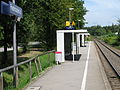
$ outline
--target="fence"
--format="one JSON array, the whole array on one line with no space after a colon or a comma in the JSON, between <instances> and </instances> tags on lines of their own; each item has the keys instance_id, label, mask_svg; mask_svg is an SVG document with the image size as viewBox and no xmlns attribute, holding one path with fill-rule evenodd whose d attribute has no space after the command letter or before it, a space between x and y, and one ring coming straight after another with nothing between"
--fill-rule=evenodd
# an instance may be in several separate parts
<instances>
[{"instance_id":1,"label":"fence","mask_svg":"<svg viewBox=\"0 0 120 90\"><path fill-rule=\"evenodd\" d=\"M52 51L49 51L47 52L32 58L28 60L22 62L15 65L10 66L3 69L0 69L0 90L3 90L5 88L4 85L5 87L4 82L4 77L3 73L7 71L8 71L9 74L10 72L12 77L14 77L10 80L9 80L10 82L13 78L13 82L12 83L14 87L17 87L20 82L19 78L22 77L24 80L24 84L26 80L27 83L28 81L28 80L23 78L27 77L25 78L29 77L29 81L31 81L33 77L37 76L35 74L39 75L39 74L41 71L49 66L51 66L54 62L55 64L55 55L54 57L55 53L54 55L55 50ZM21 73L22 67L27 67L26 72L25 70L25 74L21 74L19 73L20 71ZM16 73L15 74L11 73L11 68L12 70L15 69L16 69ZM28 74L29 72L29 76L27 76ZM11 88L10 84L9 82L9 85ZM34 65L35 67L35 68L33 67ZM53 57L50 56L52 55ZM20 85L19 87L21 87ZM25 66L22 66L23 65Z\"/></svg>"}]
</instances>

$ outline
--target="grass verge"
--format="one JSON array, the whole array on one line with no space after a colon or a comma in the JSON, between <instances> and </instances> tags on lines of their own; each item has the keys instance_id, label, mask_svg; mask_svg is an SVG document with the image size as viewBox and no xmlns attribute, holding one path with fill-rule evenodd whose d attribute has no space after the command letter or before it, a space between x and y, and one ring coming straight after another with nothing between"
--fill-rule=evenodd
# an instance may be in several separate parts
<instances>
[{"instance_id":1,"label":"grass verge","mask_svg":"<svg viewBox=\"0 0 120 90\"><path fill-rule=\"evenodd\" d=\"M19 71L18 70L19 74L18 76L19 78L19 83L16 89L13 84L13 76L12 73L13 75L13 70L10 70L3 73L3 75L4 79L3 77L4 83L4 90L20 90L26 86L30 81L29 65L28 63L23 65L22 65L18 67ZM52 66L55 65L55 58L54 53L50 53L42 56L39 56L39 60L41 64L43 72L45 69L46 71L47 68ZM39 67L39 72L40 72L39 74L36 69L36 66L33 60L32 63L32 77L33 79L39 75L40 75L41 71L42 72L40 69Z\"/></svg>"}]
</instances>

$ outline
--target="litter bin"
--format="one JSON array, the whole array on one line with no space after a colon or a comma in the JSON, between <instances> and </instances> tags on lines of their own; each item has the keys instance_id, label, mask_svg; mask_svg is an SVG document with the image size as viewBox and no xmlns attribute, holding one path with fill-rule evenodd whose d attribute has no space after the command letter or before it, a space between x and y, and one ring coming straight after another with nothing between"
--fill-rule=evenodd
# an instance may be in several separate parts
<instances>
[{"instance_id":1,"label":"litter bin","mask_svg":"<svg viewBox=\"0 0 120 90\"><path fill-rule=\"evenodd\" d=\"M55 59L57 64L59 64L62 59L62 52L55 52Z\"/></svg>"}]
</instances>

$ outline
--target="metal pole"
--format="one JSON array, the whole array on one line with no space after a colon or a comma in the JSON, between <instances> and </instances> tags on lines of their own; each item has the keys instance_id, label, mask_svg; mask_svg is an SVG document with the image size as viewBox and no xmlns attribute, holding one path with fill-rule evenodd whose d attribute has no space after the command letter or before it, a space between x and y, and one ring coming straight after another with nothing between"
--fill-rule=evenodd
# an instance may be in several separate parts
<instances>
[{"instance_id":1,"label":"metal pole","mask_svg":"<svg viewBox=\"0 0 120 90\"><path fill-rule=\"evenodd\" d=\"M78 20L78 29L80 29L80 21L82 20Z\"/></svg>"},{"instance_id":2,"label":"metal pole","mask_svg":"<svg viewBox=\"0 0 120 90\"><path fill-rule=\"evenodd\" d=\"M16 16L14 20L14 25L13 38L13 60L14 58L13 62L14 60L14 65L17 64L17 58L16 45ZM15 3L15 0L12 0L13 3Z\"/></svg>"},{"instance_id":3,"label":"metal pole","mask_svg":"<svg viewBox=\"0 0 120 90\"><path fill-rule=\"evenodd\" d=\"M16 50L17 52L16 47L16 17L14 21L14 25L13 38L13 53L14 65L18 64L17 63L17 54Z\"/></svg>"},{"instance_id":4,"label":"metal pole","mask_svg":"<svg viewBox=\"0 0 120 90\"><path fill-rule=\"evenodd\" d=\"M78 30L79 28L79 19L78 21Z\"/></svg>"},{"instance_id":5,"label":"metal pole","mask_svg":"<svg viewBox=\"0 0 120 90\"><path fill-rule=\"evenodd\" d=\"M13 38L13 64L16 65L17 63L17 53L16 40L16 15L14 21L14 25ZM14 82L15 88L18 84L18 67L15 67L14 69L13 76L14 74L13 78L14 76ZM15 0L13 0L12 1L15 5Z\"/></svg>"},{"instance_id":6,"label":"metal pole","mask_svg":"<svg viewBox=\"0 0 120 90\"><path fill-rule=\"evenodd\" d=\"M3 90L3 76L1 71L0 74L0 90Z\"/></svg>"},{"instance_id":7,"label":"metal pole","mask_svg":"<svg viewBox=\"0 0 120 90\"><path fill-rule=\"evenodd\" d=\"M72 52L73 56L73 63L74 61L74 31L72 34L72 42L73 54Z\"/></svg>"},{"instance_id":8,"label":"metal pole","mask_svg":"<svg viewBox=\"0 0 120 90\"><path fill-rule=\"evenodd\" d=\"M69 9L69 21L71 24L71 11Z\"/></svg>"},{"instance_id":9,"label":"metal pole","mask_svg":"<svg viewBox=\"0 0 120 90\"><path fill-rule=\"evenodd\" d=\"M72 20L71 15L71 11L75 9L73 8L69 8L69 15L70 27L71 25Z\"/></svg>"},{"instance_id":10,"label":"metal pole","mask_svg":"<svg viewBox=\"0 0 120 90\"><path fill-rule=\"evenodd\" d=\"M12 0L13 3L15 3L15 0Z\"/></svg>"},{"instance_id":11,"label":"metal pole","mask_svg":"<svg viewBox=\"0 0 120 90\"><path fill-rule=\"evenodd\" d=\"M13 51L14 53L13 52L14 65L18 64L17 63L17 58L16 45L16 15L14 21L14 25L13 38ZM14 4L15 2L15 0L11 0L13 1Z\"/></svg>"}]
</instances>

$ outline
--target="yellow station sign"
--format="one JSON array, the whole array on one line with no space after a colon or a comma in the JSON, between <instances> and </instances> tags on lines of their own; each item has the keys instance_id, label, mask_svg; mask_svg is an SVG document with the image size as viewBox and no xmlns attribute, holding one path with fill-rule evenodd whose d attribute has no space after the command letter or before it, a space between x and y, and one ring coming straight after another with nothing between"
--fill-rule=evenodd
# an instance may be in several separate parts
<instances>
[{"instance_id":1,"label":"yellow station sign","mask_svg":"<svg viewBox=\"0 0 120 90\"><path fill-rule=\"evenodd\" d=\"M73 20L72 22L72 26L75 26L75 22Z\"/></svg>"},{"instance_id":2,"label":"yellow station sign","mask_svg":"<svg viewBox=\"0 0 120 90\"><path fill-rule=\"evenodd\" d=\"M70 26L70 21L66 21L66 26Z\"/></svg>"}]
</instances>

